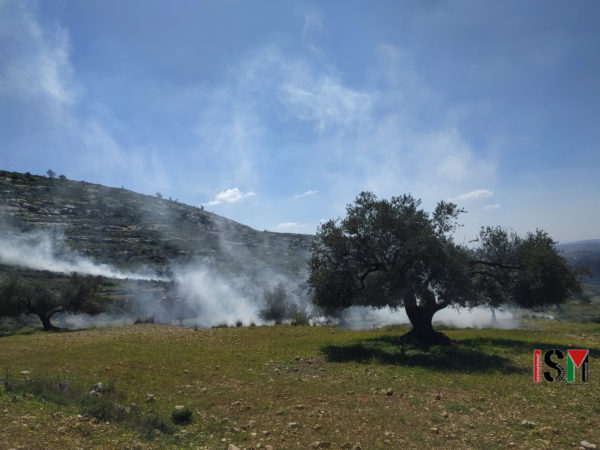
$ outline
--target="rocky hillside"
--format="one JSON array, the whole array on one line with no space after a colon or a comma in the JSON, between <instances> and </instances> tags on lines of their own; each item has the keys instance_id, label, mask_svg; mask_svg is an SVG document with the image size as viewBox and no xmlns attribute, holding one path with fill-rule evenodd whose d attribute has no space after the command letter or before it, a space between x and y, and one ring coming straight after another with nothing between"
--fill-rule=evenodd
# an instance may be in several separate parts
<instances>
[{"instance_id":1,"label":"rocky hillside","mask_svg":"<svg viewBox=\"0 0 600 450\"><path fill-rule=\"evenodd\" d=\"M112 188L80 181L72 181L63 177L51 178L13 172L0 171L0 234L44 230L59 236L72 249L99 262L111 264L121 269L134 270L145 265L162 273L174 264L185 264L201 259L208 259L217 267L230 271L249 273L266 269L274 269L288 276L301 277L306 274L312 236L259 231L204 210L174 201L140 194L121 188Z\"/></svg>"}]
</instances>

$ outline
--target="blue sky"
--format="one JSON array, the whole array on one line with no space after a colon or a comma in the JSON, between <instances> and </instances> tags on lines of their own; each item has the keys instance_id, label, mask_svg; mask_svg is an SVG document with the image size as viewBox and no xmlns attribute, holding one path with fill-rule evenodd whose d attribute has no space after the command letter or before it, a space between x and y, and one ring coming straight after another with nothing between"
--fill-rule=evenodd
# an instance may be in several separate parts
<instances>
[{"instance_id":1,"label":"blue sky","mask_svg":"<svg viewBox=\"0 0 600 450\"><path fill-rule=\"evenodd\" d=\"M600 237L600 125L600 3L594 0L573 2L553 1L296 1L45 1L41 2L0 0L0 163L3 169L44 174L49 168L70 178L156 194L199 206L261 230L314 233L321 220L343 216L346 204L364 189L385 198L409 192L431 210L439 200L454 200L466 209L458 240L472 239L481 225L501 225L522 232L543 228L560 242Z\"/></svg>"}]
</instances>

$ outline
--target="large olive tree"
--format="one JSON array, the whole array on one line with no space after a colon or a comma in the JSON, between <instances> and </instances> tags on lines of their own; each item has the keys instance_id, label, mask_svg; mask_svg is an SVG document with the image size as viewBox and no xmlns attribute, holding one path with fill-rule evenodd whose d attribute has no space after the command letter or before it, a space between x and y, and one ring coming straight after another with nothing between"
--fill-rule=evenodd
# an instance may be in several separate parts
<instances>
[{"instance_id":1,"label":"large olive tree","mask_svg":"<svg viewBox=\"0 0 600 450\"><path fill-rule=\"evenodd\" d=\"M543 230L528 234L523 238L499 228L482 228L475 246L469 247L455 243L451 234L456 228L458 215L463 212L456 204L440 201L431 215L420 208L420 201L408 195L380 201L373 193L363 192L347 208L347 217L337 221L331 220L320 226L313 244L308 284L313 290L315 304L327 310L339 310L354 306L390 307L395 308L404 307L414 329L405 336L406 340L430 343L450 343L449 338L433 329L432 320L436 312L451 305L472 307L485 304L495 306L510 304L531 308L562 302L572 293L581 289L578 274L569 268L565 260L557 251L553 241Z\"/></svg>"}]
</instances>

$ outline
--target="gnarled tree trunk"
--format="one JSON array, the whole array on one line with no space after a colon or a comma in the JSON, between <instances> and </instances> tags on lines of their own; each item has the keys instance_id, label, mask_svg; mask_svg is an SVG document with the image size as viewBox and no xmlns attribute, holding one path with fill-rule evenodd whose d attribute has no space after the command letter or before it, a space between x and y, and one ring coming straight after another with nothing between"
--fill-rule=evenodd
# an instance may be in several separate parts
<instances>
[{"instance_id":1,"label":"gnarled tree trunk","mask_svg":"<svg viewBox=\"0 0 600 450\"><path fill-rule=\"evenodd\" d=\"M47 315L39 313L40 314L37 314L39 318L42 323L44 332L45 331L54 331L59 330L59 328L53 325L50 321L50 319L52 315Z\"/></svg>"},{"instance_id":2,"label":"gnarled tree trunk","mask_svg":"<svg viewBox=\"0 0 600 450\"><path fill-rule=\"evenodd\" d=\"M402 340L407 343L441 345L452 345L454 342L444 334L434 330L432 323L433 316L438 311L444 308L446 305L436 303L434 295L428 291L422 294L420 303L417 303L417 297L412 295L405 299L405 309L413 329L402 337Z\"/></svg>"}]
</instances>

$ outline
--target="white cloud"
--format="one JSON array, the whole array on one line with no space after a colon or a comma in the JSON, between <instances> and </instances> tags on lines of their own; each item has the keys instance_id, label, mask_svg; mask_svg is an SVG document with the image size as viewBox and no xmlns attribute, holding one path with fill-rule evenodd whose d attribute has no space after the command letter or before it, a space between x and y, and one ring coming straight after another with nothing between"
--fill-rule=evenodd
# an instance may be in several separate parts
<instances>
[{"instance_id":1,"label":"white cloud","mask_svg":"<svg viewBox=\"0 0 600 450\"><path fill-rule=\"evenodd\" d=\"M214 200L208 202L206 205L209 206L217 205L223 203L232 203L237 202L245 198L250 197L256 195L252 191L245 193L241 191L236 187L236 188L227 189L217 194Z\"/></svg>"},{"instance_id":2,"label":"white cloud","mask_svg":"<svg viewBox=\"0 0 600 450\"><path fill-rule=\"evenodd\" d=\"M0 58L2 62L0 73L0 94L18 96L27 100L48 115L60 120L64 108L73 104L76 100L78 87L73 78L73 71L70 60L70 41L68 31L57 25L43 28L39 23L34 13L36 4L26 2L0 2Z\"/></svg>"},{"instance_id":3,"label":"white cloud","mask_svg":"<svg viewBox=\"0 0 600 450\"><path fill-rule=\"evenodd\" d=\"M209 197L211 186L225 177L231 185L261 186L262 191L271 191L270 181L281 176L272 172L268 175L262 170L280 167L293 161L299 174L310 180L328 180L328 196L319 196L321 201L334 203L328 207L333 214L342 214L346 203L362 190L371 190L381 197L410 193L426 201L437 201L448 196L448 192L463 192L475 183L483 183L493 180L496 168L493 162L470 144L458 126L441 112L431 121L431 110L437 110L435 95L426 88L410 56L389 45L379 64L372 68L376 89L353 86L341 79L333 68L319 66L312 58L288 56L275 46L267 46L252 53L229 71L226 83L206 94L205 108L196 130L199 150L216 170L202 189ZM274 116L281 121L281 132L293 130L304 123L315 128L316 133L303 133L300 140L289 139L285 145L275 148L271 144L272 136L278 136L269 122ZM312 189L292 196L298 198L317 194Z\"/></svg>"},{"instance_id":4,"label":"white cloud","mask_svg":"<svg viewBox=\"0 0 600 450\"><path fill-rule=\"evenodd\" d=\"M500 207L502 206L498 203L494 203L496 204L491 204L484 206L484 210L488 211L489 210L493 210L502 208Z\"/></svg>"},{"instance_id":5,"label":"white cloud","mask_svg":"<svg viewBox=\"0 0 600 450\"><path fill-rule=\"evenodd\" d=\"M58 164L71 167L76 173L69 174L105 184L123 184L123 180L127 180L130 188L144 192L168 189L169 184L164 162L152 149L134 144L126 145L117 138L120 122L112 118L110 111L105 105L88 98L72 64L70 37L67 30L56 23L50 23L41 20L37 3L28 0L17 2L0 0L0 99L7 98L21 105L39 122L52 124L34 135L39 139L50 144L55 142L59 143L53 155ZM79 108L84 104L90 110L94 110L94 114L82 114Z\"/></svg>"},{"instance_id":6,"label":"white cloud","mask_svg":"<svg viewBox=\"0 0 600 450\"><path fill-rule=\"evenodd\" d=\"M298 198L315 195L319 192L316 190L309 190L301 194L297 194L293 197Z\"/></svg>"},{"instance_id":7,"label":"white cloud","mask_svg":"<svg viewBox=\"0 0 600 450\"><path fill-rule=\"evenodd\" d=\"M492 191L485 189L478 189L472 191L461 194L454 198L450 200L455 201L466 201L473 200L490 197L494 194Z\"/></svg>"}]
</instances>

